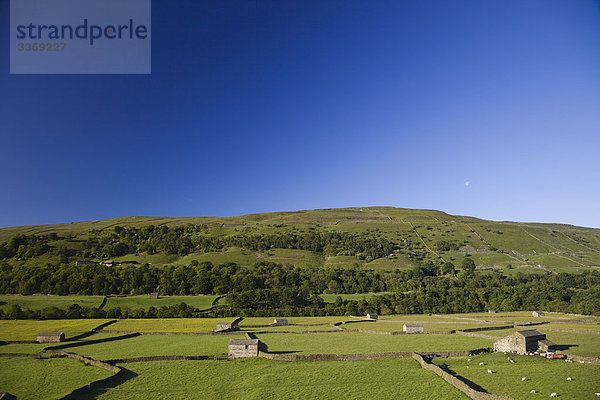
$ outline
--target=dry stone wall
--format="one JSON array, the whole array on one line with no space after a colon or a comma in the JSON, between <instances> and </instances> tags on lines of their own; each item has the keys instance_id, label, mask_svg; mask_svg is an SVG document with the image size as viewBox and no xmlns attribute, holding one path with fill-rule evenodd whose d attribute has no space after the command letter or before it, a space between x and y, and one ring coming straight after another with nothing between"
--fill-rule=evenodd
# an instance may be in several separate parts
<instances>
[{"instance_id":1,"label":"dry stone wall","mask_svg":"<svg viewBox=\"0 0 600 400\"><path fill-rule=\"evenodd\" d=\"M514 400L512 398L478 391L474 389L461 380L445 371L437 365L429 363L418 353L412 353L412 357L420 364L422 368L432 371L441 377L447 382L471 398L477 400Z\"/></svg>"}]
</instances>

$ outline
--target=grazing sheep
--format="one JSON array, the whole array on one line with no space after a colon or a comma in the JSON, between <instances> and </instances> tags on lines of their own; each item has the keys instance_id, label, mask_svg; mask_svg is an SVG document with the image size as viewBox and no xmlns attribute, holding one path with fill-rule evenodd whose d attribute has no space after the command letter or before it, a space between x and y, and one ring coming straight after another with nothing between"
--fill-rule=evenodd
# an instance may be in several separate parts
<instances>
[{"instance_id":1,"label":"grazing sheep","mask_svg":"<svg viewBox=\"0 0 600 400\"><path fill-rule=\"evenodd\" d=\"M530 392L530 394L535 394L536 392L536 391L532 389Z\"/></svg>"},{"instance_id":2,"label":"grazing sheep","mask_svg":"<svg viewBox=\"0 0 600 400\"><path fill-rule=\"evenodd\" d=\"M522 377L521 379L522 381L526 381L527 378L526 377Z\"/></svg>"},{"instance_id":3,"label":"grazing sheep","mask_svg":"<svg viewBox=\"0 0 600 400\"><path fill-rule=\"evenodd\" d=\"M512 359L510 359L511 364L512 363L514 363L516 362Z\"/></svg>"},{"instance_id":4,"label":"grazing sheep","mask_svg":"<svg viewBox=\"0 0 600 400\"><path fill-rule=\"evenodd\" d=\"M508 360L512 359L509 357L511 356L507 357Z\"/></svg>"},{"instance_id":5,"label":"grazing sheep","mask_svg":"<svg viewBox=\"0 0 600 400\"><path fill-rule=\"evenodd\" d=\"M469 362L473 360L471 359L470 357L467 361Z\"/></svg>"},{"instance_id":6,"label":"grazing sheep","mask_svg":"<svg viewBox=\"0 0 600 400\"><path fill-rule=\"evenodd\" d=\"M489 369L486 371L490 374L491 374L494 372L490 369Z\"/></svg>"},{"instance_id":7,"label":"grazing sheep","mask_svg":"<svg viewBox=\"0 0 600 400\"><path fill-rule=\"evenodd\" d=\"M551 393L550 397L558 397L558 394L556 392L552 392L554 393Z\"/></svg>"},{"instance_id":8,"label":"grazing sheep","mask_svg":"<svg viewBox=\"0 0 600 400\"><path fill-rule=\"evenodd\" d=\"M469 366L467 364L466 368L469 369Z\"/></svg>"},{"instance_id":9,"label":"grazing sheep","mask_svg":"<svg viewBox=\"0 0 600 400\"><path fill-rule=\"evenodd\" d=\"M486 365L482 362L480 362L479 365Z\"/></svg>"},{"instance_id":10,"label":"grazing sheep","mask_svg":"<svg viewBox=\"0 0 600 400\"><path fill-rule=\"evenodd\" d=\"M595 393L596 396L600 397L600 393Z\"/></svg>"},{"instance_id":11,"label":"grazing sheep","mask_svg":"<svg viewBox=\"0 0 600 400\"><path fill-rule=\"evenodd\" d=\"M572 381L572 378L571 377L567 377L567 381Z\"/></svg>"}]
</instances>

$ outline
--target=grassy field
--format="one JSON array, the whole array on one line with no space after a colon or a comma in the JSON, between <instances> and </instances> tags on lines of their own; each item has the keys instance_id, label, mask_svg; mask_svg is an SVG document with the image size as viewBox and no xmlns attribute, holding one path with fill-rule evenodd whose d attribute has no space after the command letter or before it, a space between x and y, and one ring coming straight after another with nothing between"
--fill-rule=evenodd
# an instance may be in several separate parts
<instances>
[{"instance_id":1,"label":"grassy field","mask_svg":"<svg viewBox=\"0 0 600 400\"><path fill-rule=\"evenodd\" d=\"M73 390L90 382L110 376L110 372L97 367L87 366L77 360L58 358L49 359L17 358L11 358L1 357L0 362L0 391L6 391L16 396L20 400L51 400L62 397Z\"/></svg>"},{"instance_id":2,"label":"grassy field","mask_svg":"<svg viewBox=\"0 0 600 400\"><path fill-rule=\"evenodd\" d=\"M15 304L20 306L24 309L40 310L46 307L57 307L66 310L71 304L78 304L85 307L94 308L99 307L102 302L103 296L64 296L42 295L32 295L28 296L16 295L0 295L0 309L7 310L10 306Z\"/></svg>"},{"instance_id":3,"label":"grassy field","mask_svg":"<svg viewBox=\"0 0 600 400\"><path fill-rule=\"evenodd\" d=\"M291 317L287 318L290 324L314 324L333 323L345 321L350 319L348 317L338 316L328 316L324 317ZM246 325L262 325L272 323L274 320L274 318L266 317L249 317L243 319L238 326L243 327Z\"/></svg>"},{"instance_id":4,"label":"grassy field","mask_svg":"<svg viewBox=\"0 0 600 400\"><path fill-rule=\"evenodd\" d=\"M486 327L493 327L495 324L473 323L462 323L459 321L454 322L431 322L420 323L426 332L433 331L445 331ZM377 331L402 331L404 323L400 322L366 322L354 322L342 325L345 329L363 329ZM408 324L415 323L413 322L405 322Z\"/></svg>"},{"instance_id":5,"label":"grassy field","mask_svg":"<svg viewBox=\"0 0 600 400\"><path fill-rule=\"evenodd\" d=\"M17 340L35 340L38 332L64 332L67 339L70 337L84 333L108 321L99 319L97 320L79 319L77 320L48 320L44 321L28 320L0 320L0 340L14 341Z\"/></svg>"},{"instance_id":6,"label":"grassy field","mask_svg":"<svg viewBox=\"0 0 600 400\"><path fill-rule=\"evenodd\" d=\"M176 305L182 302L202 310L210 308L212 303L218 296L214 295L179 296L161 296L157 299L150 299L148 295L141 295L139 296L115 297L109 297L105 306L105 309L109 309L115 307L127 308L131 309L142 308L146 310L152 306L157 308L163 306L169 306Z\"/></svg>"},{"instance_id":7,"label":"grassy field","mask_svg":"<svg viewBox=\"0 0 600 400\"><path fill-rule=\"evenodd\" d=\"M434 360L436 364L446 363L452 371L461 376L466 378L490 393L508 396L518 400L523 399L530 399L534 397L549 398L550 393L556 392L563 399L583 400L597 398L594 393L600 392L600 366L596 365L573 363L566 363L561 360L548 360L540 357L511 355L515 363L510 363L505 355L501 353L483 354L471 357L472 361L468 362L466 357L455 357ZM534 396L530 392L533 388L538 394ZM493 370L494 374L488 374L487 369ZM571 377L573 381L567 381L566 377ZM521 377L527 377L526 381L522 381ZM478 364L484 362L483 367Z\"/></svg>"},{"instance_id":8,"label":"grassy field","mask_svg":"<svg viewBox=\"0 0 600 400\"><path fill-rule=\"evenodd\" d=\"M17 353L36 354L41 353L42 349L50 345L46 343L42 343L22 344L16 343L12 344L0 345L0 353Z\"/></svg>"},{"instance_id":9,"label":"grassy field","mask_svg":"<svg viewBox=\"0 0 600 400\"><path fill-rule=\"evenodd\" d=\"M171 319L128 319L120 320L116 323L109 326L105 329L112 330L116 330L142 332L178 332L195 333L210 332L215 329L218 321L232 321L233 318L228 319L212 318L176 318Z\"/></svg>"},{"instance_id":10,"label":"grassy field","mask_svg":"<svg viewBox=\"0 0 600 400\"><path fill-rule=\"evenodd\" d=\"M327 303L335 303L338 296L345 300L352 300L357 301L363 298L368 300L374 296L385 294L386 293L363 293L361 294L324 294L320 295L323 300Z\"/></svg>"},{"instance_id":11,"label":"grassy field","mask_svg":"<svg viewBox=\"0 0 600 400\"><path fill-rule=\"evenodd\" d=\"M467 397L431 372L424 370L411 358L348 362L280 362L262 359L224 361L180 361L126 364L137 376L121 385L99 395L97 399L132 400L155 397L158 392L162 397L174 400L191 398L206 399L226 398L231 399L366 399L440 399L444 400L467 399Z\"/></svg>"},{"instance_id":12,"label":"grassy field","mask_svg":"<svg viewBox=\"0 0 600 400\"><path fill-rule=\"evenodd\" d=\"M303 326L287 325L289 326L279 326L260 328L248 328L240 325L240 331L245 332L259 331L276 332L292 332L315 331L325 331L334 330L335 327L329 325L309 326L311 327Z\"/></svg>"},{"instance_id":13,"label":"grassy field","mask_svg":"<svg viewBox=\"0 0 600 400\"><path fill-rule=\"evenodd\" d=\"M230 339L244 339L244 335L211 335L197 336L175 335L164 336L160 335L144 335L126 339L88 345L75 347L67 350L99 360L105 360L121 358L130 358L148 356L189 355L220 355L227 354L228 350L227 346ZM100 334L93 337L95 339L100 339L104 336Z\"/></svg>"},{"instance_id":14,"label":"grassy field","mask_svg":"<svg viewBox=\"0 0 600 400\"><path fill-rule=\"evenodd\" d=\"M297 354L347 354L418 351L439 351L468 350L491 346L492 340L455 335L438 335L434 334L418 335L381 335L353 332L342 332L338 333L292 334L260 334L256 336L268 346L268 352L291 352Z\"/></svg>"}]
</instances>

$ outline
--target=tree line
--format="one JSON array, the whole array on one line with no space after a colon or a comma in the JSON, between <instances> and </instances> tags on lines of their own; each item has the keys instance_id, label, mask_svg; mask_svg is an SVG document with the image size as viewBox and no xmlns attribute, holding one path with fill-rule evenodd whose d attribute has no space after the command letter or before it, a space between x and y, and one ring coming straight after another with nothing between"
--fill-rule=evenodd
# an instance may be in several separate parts
<instances>
[{"instance_id":1,"label":"tree line","mask_svg":"<svg viewBox=\"0 0 600 400\"><path fill-rule=\"evenodd\" d=\"M225 316L282 316L359 315L369 312L410 314L419 313L458 313L484 311L488 309L507 311L539 309L551 311L600 315L600 272L593 271L576 274L516 274L508 277L496 272L476 272L470 259L466 258L459 274L449 262L443 266L427 263L409 270L382 272L357 268L345 269L301 268L269 262L258 262L252 268L230 263L215 265L208 262L176 267L132 266L113 267L97 265L74 266L65 264L40 267L11 266L7 263L0 264L0 293L7 294L107 295L112 294L144 294L158 291L161 295L227 294L226 303L207 312L185 305L154 309L120 309L97 310L84 308L60 310L54 308L38 311L11 309L0 314L2 318L74 318L78 311L81 318L131 318ZM319 295L325 293L339 294L368 292L390 292L364 300L344 300L340 296L335 303L325 303Z\"/></svg>"},{"instance_id":2,"label":"tree line","mask_svg":"<svg viewBox=\"0 0 600 400\"><path fill-rule=\"evenodd\" d=\"M208 252L221 251L229 247L240 247L256 251L265 251L273 248L305 250L323 254L327 256L344 255L356 256L362 259L372 260L390 255L398 245L384 238L371 237L364 233L324 232L312 230L304 231L289 231L273 233L254 233L248 232L225 236L211 235L206 225L190 225L174 227L162 226L156 227L152 225L140 227L125 228L118 226L108 231L90 230L85 240L74 240L68 237L60 237L55 233L44 235L16 235L7 242L0 244L0 259L20 258L25 259L33 258L44 254L61 255L61 262L67 263L75 257L84 259L117 257L129 254L153 254L160 253L185 255L197 252ZM66 246L62 244L53 244L59 239L76 242L78 246Z\"/></svg>"}]
</instances>

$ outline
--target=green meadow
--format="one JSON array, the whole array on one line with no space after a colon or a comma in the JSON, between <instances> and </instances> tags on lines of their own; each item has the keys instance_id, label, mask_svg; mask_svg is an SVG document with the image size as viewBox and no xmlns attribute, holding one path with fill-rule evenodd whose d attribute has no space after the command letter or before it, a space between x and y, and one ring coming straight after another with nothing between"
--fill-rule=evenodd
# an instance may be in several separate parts
<instances>
[{"instance_id":1,"label":"green meadow","mask_svg":"<svg viewBox=\"0 0 600 400\"><path fill-rule=\"evenodd\" d=\"M160 393L161 397L175 400L228 398L233 399L367 399L441 399L448 400L469 399L464 394L447 384L434 374L421 368L416 361L410 358L398 358L366 361L336 362L286 362L261 359L252 359L229 361L175 361L147 363L123 364L137 376L100 394L97 399L124 400L134 400L153 397Z\"/></svg>"},{"instance_id":2,"label":"green meadow","mask_svg":"<svg viewBox=\"0 0 600 400\"><path fill-rule=\"evenodd\" d=\"M268 347L268 352L289 352L293 354L350 354L373 353L398 352L439 351L468 350L492 346L492 340L473 337L467 337L454 334L450 335L438 334L383 335L353 332L333 332L329 333L301 334L280 334L270 333L256 335Z\"/></svg>"},{"instance_id":3,"label":"green meadow","mask_svg":"<svg viewBox=\"0 0 600 400\"><path fill-rule=\"evenodd\" d=\"M29 320L0 320L0 340L12 341L21 340L36 340L36 337L39 332L64 332L67 338L84 333L110 320L78 319L76 320L49 320L45 321Z\"/></svg>"},{"instance_id":4,"label":"green meadow","mask_svg":"<svg viewBox=\"0 0 600 400\"><path fill-rule=\"evenodd\" d=\"M600 365L596 365L573 363L567 363L562 360L550 360L535 356L529 356L509 355L516 363L511 363L505 355L501 353L474 355L469 362L467 357L456 357L444 358L433 360L437 364L446 363L453 374L463 377L490 393L512 397L517 400L536 398L549 398L551 393L558 393L560 399L574 400L597 399L595 393L600 391ZM531 395L530 390L535 390L537 394ZM488 368L494 372L488 373ZM485 365L478 365L481 361ZM522 381L523 376L526 380ZM572 380L568 381L569 376Z\"/></svg>"},{"instance_id":5,"label":"green meadow","mask_svg":"<svg viewBox=\"0 0 600 400\"><path fill-rule=\"evenodd\" d=\"M132 309L142 308L147 310L151 307L158 308L162 306L170 306L184 303L202 310L210 308L213 301L219 296L213 295L178 296L161 296L157 299L150 299L148 295L141 295L137 296L117 297L109 297L105 306L106 309L117 307Z\"/></svg>"},{"instance_id":6,"label":"green meadow","mask_svg":"<svg viewBox=\"0 0 600 400\"><path fill-rule=\"evenodd\" d=\"M154 356L184 355L188 356L215 355L226 355L229 339L244 339L244 335L239 335L206 335L202 336L188 335L143 335L125 339L74 347L65 350L100 360ZM94 339L102 339L104 335L95 335Z\"/></svg>"},{"instance_id":7,"label":"green meadow","mask_svg":"<svg viewBox=\"0 0 600 400\"><path fill-rule=\"evenodd\" d=\"M96 380L109 377L112 373L100 368L85 365L79 361L65 358L37 359L25 357L0 357L0 391L12 393L20 400L53 400L66 395L75 389Z\"/></svg>"},{"instance_id":8,"label":"green meadow","mask_svg":"<svg viewBox=\"0 0 600 400\"><path fill-rule=\"evenodd\" d=\"M66 310L71 304L78 304L81 306L91 308L96 308L100 306L103 300L103 296L77 296L33 295L26 296L20 295L9 295L5 294L0 296L0 309L6 310L13 305L18 305L24 309L40 310L47 307L55 307Z\"/></svg>"}]
</instances>

